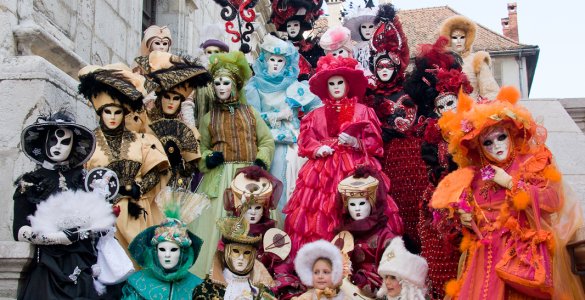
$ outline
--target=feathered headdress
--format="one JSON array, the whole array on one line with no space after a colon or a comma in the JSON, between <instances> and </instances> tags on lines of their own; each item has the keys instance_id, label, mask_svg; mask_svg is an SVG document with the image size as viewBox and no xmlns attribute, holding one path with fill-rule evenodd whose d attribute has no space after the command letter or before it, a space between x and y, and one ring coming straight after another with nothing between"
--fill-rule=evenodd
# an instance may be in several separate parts
<instances>
[{"instance_id":1,"label":"feathered headdress","mask_svg":"<svg viewBox=\"0 0 585 300\"><path fill-rule=\"evenodd\" d=\"M273 0L272 3L272 13L269 20L274 24L278 31L286 31L286 23L292 20L296 20L300 21L301 27L302 29L307 30L312 28L314 23L323 12L321 8L324 0Z\"/></svg>"},{"instance_id":2,"label":"feathered headdress","mask_svg":"<svg viewBox=\"0 0 585 300\"><path fill-rule=\"evenodd\" d=\"M517 151L522 154L535 152L541 150L546 139L546 129L536 123L527 109L517 103L520 98L520 92L515 87L502 87L497 97L492 101L480 103L476 103L467 95L461 92L459 94L459 103L457 111L444 114L439 122L443 135L449 142L449 151L453 156L454 161L461 167L471 166L481 166L480 149L478 137L483 130L494 125L501 124L509 129Z\"/></svg>"},{"instance_id":3,"label":"feathered headdress","mask_svg":"<svg viewBox=\"0 0 585 300\"><path fill-rule=\"evenodd\" d=\"M434 115L435 105L436 99L448 95L456 96L461 88L466 95L474 91L467 77L461 70L461 60L459 56L447 49L448 38L440 36L434 44L423 44L419 45L419 52L415 59L415 68L409 75L404 84L404 89L417 104L419 110L419 114L429 117Z\"/></svg>"},{"instance_id":4,"label":"feathered headdress","mask_svg":"<svg viewBox=\"0 0 585 300\"><path fill-rule=\"evenodd\" d=\"M376 66L379 60L383 58L389 58L396 66L397 75L394 80L403 80L404 74L409 62L409 50L406 36L403 31L401 23L392 4L379 5L379 10L374 20L374 24L379 26L371 40L370 70L375 73Z\"/></svg>"}]
</instances>

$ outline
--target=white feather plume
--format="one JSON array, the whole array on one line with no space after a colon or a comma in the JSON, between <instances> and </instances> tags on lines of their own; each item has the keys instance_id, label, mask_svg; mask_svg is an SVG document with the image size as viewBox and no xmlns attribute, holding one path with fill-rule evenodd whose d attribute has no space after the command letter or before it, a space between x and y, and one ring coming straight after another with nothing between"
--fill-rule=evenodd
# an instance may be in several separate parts
<instances>
[{"instance_id":1,"label":"white feather plume","mask_svg":"<svg viewBox=\"0 0 585 300\"><path fill-rule=\"evenodd\" d=\"M83 191L65 191L51 196L45 201L37 205L37 210L34 215L29 217L33 231L45 234L57 232L76 227L81 231L86 231L90 230L97 231L105 231L110 229L114 224L116 219L111 206L104 198L96 193L92 193Z\"/></svg>"}]
</instances>

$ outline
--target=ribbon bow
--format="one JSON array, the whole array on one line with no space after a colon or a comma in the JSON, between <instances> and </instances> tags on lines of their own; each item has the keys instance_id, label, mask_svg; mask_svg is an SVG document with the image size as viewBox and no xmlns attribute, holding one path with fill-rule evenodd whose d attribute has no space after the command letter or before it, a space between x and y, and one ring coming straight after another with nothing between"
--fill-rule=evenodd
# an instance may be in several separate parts
<instances>
[{"instance_id":1,"label":"ribbon bow","mask_svg":"<svg viewBox=\"0 0 585 300\"><path fill-rule=\"evenodd\" d=\"M324 289L316 289L316 293L317 299L321 299L321 297L325 297L327 299L331 299L337 295L338 289L326 288Z\"/></svg>"}]
</instances>

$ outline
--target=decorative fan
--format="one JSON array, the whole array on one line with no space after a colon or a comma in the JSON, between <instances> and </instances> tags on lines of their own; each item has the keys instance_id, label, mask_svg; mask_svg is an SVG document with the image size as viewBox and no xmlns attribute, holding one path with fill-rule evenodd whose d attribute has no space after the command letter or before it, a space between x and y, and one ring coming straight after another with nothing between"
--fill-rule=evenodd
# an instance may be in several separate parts
<instances>
[{"instance_id":1,"label":"decorative fan","mask_svg":"<svg viewBox=\"0 0 585 300\"><path fill-rule=\"evenodd\" d=\"M107 168L114 171L118 177L120 184L121 188L131 189L132 184L135 180L136 176L139 172L142 165L140 162L129 160L117 160L110 163Z\"/></svg>"},{"instance_id":2,"label":"decorative fan","mask_svg":"<svg viewBox=\"0 0 585 300\"><path fill-rule=\"evenodd\" d=\"M105 168L95 168L90 170L85 177L85 187L86 191L91 192L95 192L101 195L108 201L112 201L117 195L119 190L120 184L118 177L115 172L109 169Z\"/></svg>"},{"instance_id":3,"label":"decorative fan","mask_svg":"<svg viewBox=\"0 0 585 300\"><path fill-rule=\"evenodd\" d=\"M289 236L283 231L277 228L271 228L265 232L263 240L263 246L265 252L272 253L278 256L283 261L287 258L291 251L291 240Z\"/></svg>"},{"instance_id":4,"label":"decorative fan","mask_svg":"<svg viewBox=\"0 0 585 300\"><path fill-rule=\"evenodd\" d=\"M149 126L164 146L167 141L171 140L175 142L179 148L180 151L196 152L198 149L198 145L197 140L193 132L186 124L179 120L173 119L161 119L156 121L149 125Z\"/></svg>"},{"instance_id":5,"label":"decorative fan","mask_svg":"<svg viewBox=\"0 0 585 300\"><path fill-rule=\"evenodd\" d=\"M339 233L333 238L332 243L333 244L338 248L339 248L342 253L346 254L353 250L355 246L354 242L354 238L352 234L348 231L342 231Z\"/></svg>"},{"instance_id":6,"label":"decorative fan","mask_svg":"<svg viewBox=\"0 0 585 300\"><path fill-rule=\"evenodd\" d=\"M182 188L166 187L160 191L155 200L158 207L163 211L178 207L180 208L180 220L185 223L188 224L200 216L203 211L210 205L210 200L206 195L192 192L186 189Z\"/></svg>"}]
</instances>

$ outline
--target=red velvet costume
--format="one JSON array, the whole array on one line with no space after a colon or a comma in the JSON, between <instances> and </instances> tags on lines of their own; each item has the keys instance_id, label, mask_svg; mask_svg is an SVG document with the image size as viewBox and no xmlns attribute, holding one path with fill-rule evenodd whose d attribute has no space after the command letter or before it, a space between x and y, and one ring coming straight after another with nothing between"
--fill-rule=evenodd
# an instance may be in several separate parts
<instances>
[{"instance_id":1,"label":"red velvet costume","mask_svg":"<svg viewBox=\"0 0 585 300\"><path fill-rule=\"evenodd\" d=\"M461 240L461 225L458 219L448 218L448 211L432 209L429 205L432 195L441 179L457 167L448 151L448 143L444 140L437 122L439 115L443 110L456 108L456 95L462 87L467 94L473 90L466 76L461 70L461 64L457 60L455 56L446 50L448 41L445 37L441 37L433 44L419 45L419 52L415 60L415 67L404 84L404 89L418 105L418 113L426 118L426 126L422 146L422 157L428 168L429 182L424 194L419 216L418 229L421 241L421 255L428 261L428 286L430 299L443 299L445 295L445 284L450 280L456 278L459 260L461 254L458 246Z\"/></svg>"},{"instance_id":2,"label":"red velvet costume","mask_svg":"<svg viewBox=\"0 0 585 300\"><path fill-rule=\"evenodd\" d=\"M379 171L380 165L374 157L381 157L383 153L380 124L373 110L357 102L364 96L366 81L362 71L354 69L358 62L351 58L337 58L329 55L319 59L318 72L309 80L311 91L320 97L325 106L313 110L302 119L298 143L300 156L308 157L309 161L301 168L294 192L283 211L287 216L285 223L285 231L290 235L292 242L292 257L300 247L306 243L320 239L331 240L341 221L341 207L336 200L337 184L354 170L358 164L368 163ZM331 98L327 88L327 80L336 75L343 76L347 83L348 95L338 101ZM361 142L358 149L338 144L338 134L345 132L357 138ZM334 150L333 154L323 157L316 157L317 149L326 144ZM389 187L389 182L385 178L384 184Z\"/></svg>"},{"instance_id":3,"label":"red velvet costume","mask_svg":"<svg viewBox=\"0 0 585 300\"><path fill-rule=\"evenodd\" d=\"M398 206L405 227L404 238L407 248L414 253L420 253L420 243L416 226L418 222L419 208L423 193L428 183L426 166L421 158L422 126L418 119L417 107L406 93L401 89L405 71L409 61L409 53L406 37L392 5L381 5L375 23L381 22L372 39L372 52L370 68L376 79L376 83L369 86L368 95L364 103L374 109L382 124L384 143L384 157L382 161L383 170L390 179L392 183L391 195ZM382 80L377 73L381 61L391 62L394 72L390 78Z\"/></svg>"},{"instance_id":4,"label":"red velvet costume","mask_svg":"<svg viewBox=\"0 0 585 300\"><path fill-rule=\"evenodd\" d=\"M377 272L378 266L385 249L394 237L403 233L403 225L398 212L398 208L387 192L387 189L382 185L378 185L375 194L375 199L369 216L361 220L355 220L349 215L346 201L341 201L344 205L344 213L341 226L341 231L345 230L350 232L354 238L354 250L349 253L352 268L352 272L350 276L350 281L354 284L367 296L374 297L377 291L383 283L383 279ZM358 169L354 175L354 178L364 178L370 176L374 176L380 181L380 174L369 174L369 172ZM355 175L359 173L366 173L362 175ZM391 210L390 214L386 213Z\"/></svg>"}]
</instances>

